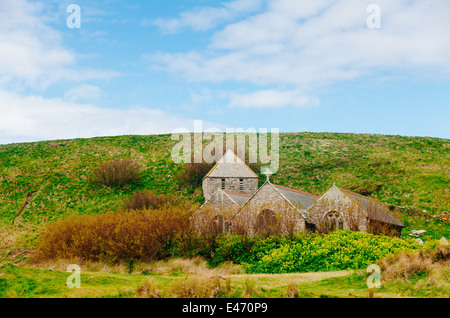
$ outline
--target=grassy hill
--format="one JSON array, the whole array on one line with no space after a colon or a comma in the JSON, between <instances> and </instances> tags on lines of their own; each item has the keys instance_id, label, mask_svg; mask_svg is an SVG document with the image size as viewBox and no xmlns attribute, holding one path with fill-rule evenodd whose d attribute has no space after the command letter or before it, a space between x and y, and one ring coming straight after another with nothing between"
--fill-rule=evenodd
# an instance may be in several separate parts
<instances>
[{"instance_id":1,"label":"grassy hill","mask_svg":"<svg viewBox=\"0 0 450 318\"><path fill-rule=\"evenodd\" d=\"M182 167L171 160L171 150L176 141L172 141L169 135L151 135L147 136L128 136L50 141L4 145L0 146L0 224L19 223L26 227L40 228L41 224L71 214L100 213L121 207L125 199L136 189L153 189L165 194L179 194L196 202L202 202L201 189L189 190L180 188L176 181L176 175ZM437 219L432 216L450 210L450 141L446 139L358 134L316 133L288 133L280 135L280 170L271 177L272 182L321 195L335 182L338 186L376 198L392 207L398 206L396 213L405 224L404 234L410 233L411 229L426 229L425 238L439 238L450 234L450 225ZM89 175L100 163L116 158L129 158L137 160L143 167L141 185L120 189L95 186L88 182Z\"/></svg>"}]
</instances>

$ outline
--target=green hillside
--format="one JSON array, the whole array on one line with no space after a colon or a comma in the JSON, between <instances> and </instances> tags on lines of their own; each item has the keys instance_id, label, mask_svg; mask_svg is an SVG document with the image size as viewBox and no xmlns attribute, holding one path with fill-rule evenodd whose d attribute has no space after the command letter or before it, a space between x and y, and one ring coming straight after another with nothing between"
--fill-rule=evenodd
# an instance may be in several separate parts
<instances>
[{"instance_id":1,"label":"green hillside","mask_svg":"<svg viewBox=\"0 0 450 318\"><path fill-rule=\"evenodd\" d=\"M195 202L202 202L201 189L189 190L180 188L176 181L176 175L182 167L171 160L171 150L176 141L172 141L169 135L152 135L148 136L123 136L13 144L0 146L0 220L3 224L18 223L39 228L41 224L70 214L99 213L121 207L125 198L137 189L153 189L165 194L180 194ZM429 238L449 237L450 225L432 216L450 210L450 141L446 139L357 134L319 133L280 134L280 170L271 177L272 182L317 194L323 194L335 182L338 186L376 198L392 207L396 206L407 207L394 210L407 227L403 234L409 234L412 229L426 229ZM142 184L123 189L116 189L91 185L88 181L89 176L99 164L115 158L133 158L143 166Z\"/></svg>"}]
</instances>

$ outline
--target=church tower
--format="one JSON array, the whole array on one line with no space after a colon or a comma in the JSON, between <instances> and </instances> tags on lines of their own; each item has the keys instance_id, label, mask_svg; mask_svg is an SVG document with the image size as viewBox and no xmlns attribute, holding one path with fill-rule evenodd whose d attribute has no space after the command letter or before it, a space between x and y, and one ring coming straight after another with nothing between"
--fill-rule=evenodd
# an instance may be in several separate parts
<instances>
[{"instance_id":1,"label":"church tower","mask_svg":"<svg viewBox=\"0 0 450 318\"><path fill-rule=\"evenodd\" d=\"M203 179L202 184L204 197L207 200L219 189L245 194L252 195L258 190L258 175L253 172L232 150L228 150L225 154L208 173Z\"/></svg>"}]
</instances>

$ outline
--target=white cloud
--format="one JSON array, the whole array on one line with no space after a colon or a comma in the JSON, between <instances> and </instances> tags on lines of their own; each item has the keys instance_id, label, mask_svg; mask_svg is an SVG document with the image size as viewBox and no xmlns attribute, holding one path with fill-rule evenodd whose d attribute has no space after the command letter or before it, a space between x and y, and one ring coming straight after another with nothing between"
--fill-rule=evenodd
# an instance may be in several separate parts
<instances>
[{"instance_id":1,"label":"white cloud","mask_svg":"<svg viewBox=\"0 0 450 318\"><path fill-rule=\"evenodd\" d=\"M332 82L366 76L376 76L386 71L396 72L400 75L419 78L437 76L448 76L450 72L450 38L448 34L450 23L448 16L450 9L450 2L446 0L400 0L396 1L380 0L376 2L381 8L381 29L369 29L365 23L369 15L365 10L372 1L339 0L303 1L271 0L265 12L250 15L215 32L208 47L203 50L179 53L161 54L152 57L168 71L182 74L192 81L203 82L214 82L235 81L257 85L290 86L302 90L323 85Z\"/></svg>"},{"instance_id":2,"label":"white cloud","mask_svg":"<svg viewBox=\"0 0 450 318\"><path fill-rule=\"evenodd\" d=\"M316 98L312 98L307 96L303 96L295 91L262 90L260 90L246 94L242 94L232 93L230 96L230 107L235 107L253 109L278 108L287 106L302 107L310 107L317 106L319 102Z\"/></svg>"},{"instance_id":3,"label":"white cloud","mask_svg":"<svg viewBox=\"0 0 450 318\"><path fill-rule=\"evenodd\" d=\"M203 7L181 12L178 18L167 18L169 19L160 18L153 20L143 20L141 24L144 26L154 25L160 28L163 32L170 33L175 33L186 27L191 28L197 31L203 31L212 29L222 22L228 21L246 13L252 12L259 9L263 1L261 0L237 0L229 2L225 2L219 7Z\"/></svg>"},{"instance_id":4,"label":"white cloud","mask_svg":"<svg viewBox=\"0 0 450 318\"><path fill-rule=\"evenodd\" d=\"M87 84L83 84L70 90L65 94L64 98L70 101L88 101L100 98L103 94L103 90L96 86L91 85Z\"/></svg>"},{"instance_id":5,"label":"white cloud","mask_svg":"<svg viewBox=\"0 0 450 318\"><path fill-rule=\"evenodd\" d=\"M24 0L0 1L0 83L21 82L39 88L45 88L52 84L62 80L77 81L81 80L109 78L120 75L116 72L90 69L81 69L76 66L77 55L63 46L61 33L50 27L44 23L50 19L44 15L42 5L38 3L33 3Z\"/></svg>"},{"instance_id":6,"label":"white cloud","mask_svg":"<svg viewBox=\"0 0 450 318\"><path fill-rule=\"evenodd\" d=\"M126 109L101 108L90 104L82 104L63 100L58 98L48 99L36 95L28 96L23 96L0 89L0 143L77 138L86 138L98 136L109 136L133 134L154 134L169 133L178 128L182 127L193 131L194 121L177 114L169 113L161 110L138 107L133 107ZM203 121L203 128L216 127L220 129L225 128L221 125Z\"/></svg>"}]
</instances>

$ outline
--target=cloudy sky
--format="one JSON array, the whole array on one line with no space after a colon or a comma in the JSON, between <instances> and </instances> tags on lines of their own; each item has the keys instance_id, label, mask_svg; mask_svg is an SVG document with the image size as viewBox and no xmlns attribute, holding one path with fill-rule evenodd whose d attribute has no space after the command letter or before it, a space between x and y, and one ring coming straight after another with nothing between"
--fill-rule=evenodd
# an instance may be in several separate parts
<instances>
[{"instance_id":1,"label":"cloudy sky","mask_svg":"<svg viewBox=\"0 0 450 318\"><path fill-rule=\"evenodd\" d=\"M0 143L113 135L170 133L177 128L193 129L195 120L203 120L203 128L277 128L282 132L316 131L388 134L450 138L450 0L239 0L218 2L209 0L137 1L48 0L44 1L0 0ZM69 4L76 4L80 10L79 20L77 14Z\"/></svg>"}]
</instances>

